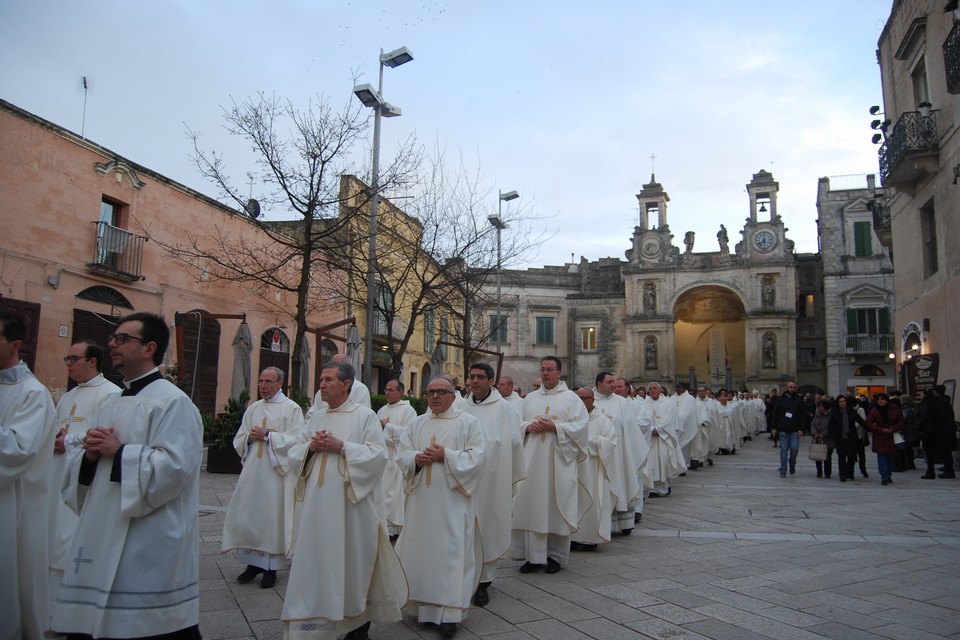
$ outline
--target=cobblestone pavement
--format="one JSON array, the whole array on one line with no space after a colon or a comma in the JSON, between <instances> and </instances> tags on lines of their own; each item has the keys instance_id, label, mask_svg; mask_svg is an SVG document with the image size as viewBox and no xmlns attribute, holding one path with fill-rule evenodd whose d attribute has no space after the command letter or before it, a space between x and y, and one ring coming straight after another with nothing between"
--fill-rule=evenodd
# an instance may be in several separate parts
<instances>
[{"instance_id":1,"label":"cobblestone pavement","mask_svg":"<svg viewBox=\"0 0 960 640\"><path fill-rule=\"evenodd\" d=\"M762 436L731 456L714 456L715 464L675 480L671 496L647 501L642 521L630 536L619 536L595 553L572 553L569 566L556 575L517 573L519 562L502 561L486 609L473 608L456 636L461 639L509 640L644 639L789 640L890 638L916 640L960 637L960 481L920 479L921 470L894 474L894 484L881 487L874 454L867 453L869 478L845 482L816 478L814 463L804 459L809 438L802 439L797 475L778 478L778 451ZM249 638L268 640L282 637L281 610L288 572L281 570L276 588L264 590L255 582L241 586L234 580L242 568L232 556L219 554L222 523L236 478L203 472L201 491L201 629L206 639ZM373 626L370 636L378 640L401 640L440 637L408 615L400 624Z\"/></svg>"}]
</instances>

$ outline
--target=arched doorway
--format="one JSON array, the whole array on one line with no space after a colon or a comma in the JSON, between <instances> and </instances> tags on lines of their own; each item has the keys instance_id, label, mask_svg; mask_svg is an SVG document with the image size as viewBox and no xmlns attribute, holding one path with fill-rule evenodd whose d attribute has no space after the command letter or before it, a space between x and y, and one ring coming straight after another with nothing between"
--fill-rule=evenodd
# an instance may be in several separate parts
<instances>
[{"instance_id":1,"label":"arched doorway","mask_svg":"<svg viewBox=\"0 0 960 640\"><path fill-rule=\"evenodd\" d=\"M421 373L421 381L420 385L419 394L421 397L425 396L427 387L431 379L431 365L428 363L424 363ZM416 390L411 389L411 393Z\"/></svg>"},{"instance_id":2,"label":"arched doorway","mask_svg":"<svg viewBox=\"0 0 960 640\"><path fill-rule=\"evenodd\" d=\"M691 288L680 295L674 306L674 369L672 373L678 379L689 380L692 376L697 384L707 384L714 389L724 386L741 387L746 376L745 363L745 308L741 297L731 289L716 285L705 285Z\"/></svg>"},{"instance_id":3,"label":"arched doorway","mask_svg":"<svg viewBox=\"0 0 960 640\"><path fill-rule=\"evenodd\" d=\"M281 390L288 395L289 381L289 368L290 340L280 327L273 327L261 333L259 367L256 372L257 377L266 367L275 367L284 372L284 383Z\"/></svg>"}]
</instances>

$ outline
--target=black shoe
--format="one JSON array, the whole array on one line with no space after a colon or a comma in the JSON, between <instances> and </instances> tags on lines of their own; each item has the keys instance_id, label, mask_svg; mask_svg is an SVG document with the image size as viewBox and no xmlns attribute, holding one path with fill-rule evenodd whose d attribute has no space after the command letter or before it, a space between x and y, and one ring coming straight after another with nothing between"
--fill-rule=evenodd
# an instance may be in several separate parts
<instances>
[{"instance_id":1,"label":"black shoe","mask_svg":"<svg viewBox=\"0 0 960 640\"><path fill-rule=\"evenodd\" d=\"M825 478L827 479L830 479L831 477L831 475L829 474L825 474Z\"/></svg>"},{"instance_id":2,"label":"black shoe","mask_svg":"<svg viewBox=\"0 0 960 640\"><path fill-rule=\"evenodd\" d=\"M823 474L821 473L823 472L817 472L817 478L821 478Z\"/></svg>"},{"instance_id":3,"label":"black shoe","mask_svg":"<svg viewBox=\"0 0 960 640\"><path fill-rule=\"evenodd\" d=\"M368 621L367 623L349 632L345 635L343 640L369 640L369 636L368 634L371 623Z\"/></svg>"},{"instance_id":4,"label":"black shoe","mask_svg":"<svg viewBox=\"0 0 960 640\"><path fill-rule=\"evenodd\" d=\"M237 577L237 582L244 584L249 582L253 580L256 576L263 572L263 569L250 565L248 565L246 569Z\"/></svg>"},{"instance_id":5,"label":"black shoe","mask_svg":"<svg viewBox=\"0 0 960 640\"><path fill-rule=\"evenodd\" d=\"M648 499L659 498L660 496L661 495L655 492L650 492L649 496L648 494Z\"/></svg>"},{"instance_id":6,"label":"black shoe","mask_svg":"<svg viewBox=\"0 0 960 640\"><path fill-rule=\"evenodd\" d=\"M936 477L934 474L930 473L925 473L925 474L921 476L920 475L921 479L935 479Z\"/></svg>"},{"instance_id":7,"label":"black shoe","mask_svg":"<svg viewBox=\"0 0 960 640\"><path fill-rule=\"evenodd\" d=\"M870 477L866 471L862 471L862 477L866 479Z\"/></svg>"},{"instance_id":8,"label":"black shoe","mask_svg":"<svg viewBox=\"0 0 960 640\"><path fill-rule=\"evenodd\" d=\"M261 578L260 585L261 588L266 589L274 587L276 583L276 571L265 571L263 577Z\"/></svg>"},{"instance_id":9,"label":"black shoe","mask_svg":"<svg viewBox=\"0 0 960 640\"><path fill-rule=\"evenodd\" d=\"M686 472L679 474L680 477L686 477Z\"/></svg>"},{"instance_id":10,"label":"black shoe","mask_svg":"<svg viewBox=\"0 0 960 640\"><path fill-rule=\"evenodd\" d=\"M955 479L956 477L955 472L943 472L945 473L938 474L938 477L942 479Z\"/></svg>"},{"instance_id":11,"label":"black shoe","mask_svg":"<svg viewBox=\"0 0 960 640\"><path fill-rule=\"evenodd\" d=\"M441 637L446 638L451 638L455 635L457 628L456 623L449 622L445 623L440 623L437 627L439 633Z\"/></svg>"},{"instance_id":12,"label":"black shoe","mask_svg":"<svg viewBox=\"0 0 960 640\"><path fill-rule=\"evenodd\" d=\"M843 477L844 478L840 478L841 483L842 482L846 482L847 480L847 478Z\"/></svg>"},{"instance_id":13,"label":"black shoe","mask_svg":"<svg viewBox=\"0 0 960 640\"><path fill-rule=\"evenodd\" d=\"M631 528L627 529L623 529L621 530L621 534L625 536L629 536L631 533L633 529Z\"/></svg>"},{"instance_id":14,"label":"black shoe","mask_svg":"<svg viewBox=\"0 0 960 640\"><path fill-rule=\"evenodd\" d=\"M570 544L570 550L571 552L580 550L582 546L580 542L571 541Z\"/></svg>"},{"instance_id":15,"label":"black shoe","mask_svg":"<svg viewBox=\"0 0 960 640\"><path fill-rule=\"evenodd\" d=\"M791 463L789 466L789 471L790 475L794 475L796 472L796 468L794 463Z\"/></svg>"},{"instance_id":16,"label":"black shoe","mask_svg":"<svg viewBox=\"0 0 960 640\"><path fill-rule=\"evenodd\" d=\"M642 513L635 513L634 520L635 523L640 523L642 519Z\"/></svg>"},{"instance_id":17,"label":"black shoe","mask_svg":"<svg viewBox=\"0 0 960 640\"><path fill-rule=\"evenodd\" d=\"M711 459L713 458L708 458L707 461L709 466L714 466L714 461Z\"/></svg>"},{"instance_id":18,"label":"black shoe","mask_svg":"<svg viewBox=\"0 0 960 640\"><path fill-rule=\"evenodd\" d=\"M479 607L483 607L489 603L489 596L487 590L491 583L489 582L481 582L478 586L473 598L473 604Z\"/></svg>"},{"instance_id":19,"label":"black shoe","mask_svg":"<svg viewBox=\"0 0 960 640\"><path fill-rule=\"evenodd\" d=\"M552 558L548 558L547 561L546 570L545 570L547 574L554 574L560 571L561 567L560 563Z\"/></svg>"},{"instance_id":20,"label":"black shoe","mask_svg":"<svg viewBox=\"0 0 960 640\"><path fill-rule=\"evenodd\" d=\"M535 564L530 562L526 562L519 567L519 572L523 574L528 574L534 572L544 565L539 564Z\"/></svg>"},{"instance_id":21,"label":"black shoe","mask_svg":"<svg viewBox=\"0 0 960 640\"><path fill-rule=\"evenodd\" d=\"M883 479L881 483L884 487L885 486L889 484L889 481L886 479Z\"/></svg>"}]
</instances>

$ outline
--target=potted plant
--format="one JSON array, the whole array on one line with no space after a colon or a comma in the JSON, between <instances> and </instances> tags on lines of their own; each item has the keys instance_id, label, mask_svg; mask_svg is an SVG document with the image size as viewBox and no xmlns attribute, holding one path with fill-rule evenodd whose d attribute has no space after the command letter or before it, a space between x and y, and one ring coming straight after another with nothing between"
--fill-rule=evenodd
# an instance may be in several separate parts
<instances>
[{"instance_id":1,"label":"potted plant","mask_svg":"<svg viewBox=\"0 0 960 640\"><path fill-rule=\"evenodd\" d=\"M229 398L224 408L224 412L214 416L209 414L202 416L204 431L204 441L207 445L207 471L213 473L220 473L239 474L242 469L240 457L233 446L233 440L240 427L250 396L248 391L243 390L238 398Z\"/></svg>"}]
</instances>

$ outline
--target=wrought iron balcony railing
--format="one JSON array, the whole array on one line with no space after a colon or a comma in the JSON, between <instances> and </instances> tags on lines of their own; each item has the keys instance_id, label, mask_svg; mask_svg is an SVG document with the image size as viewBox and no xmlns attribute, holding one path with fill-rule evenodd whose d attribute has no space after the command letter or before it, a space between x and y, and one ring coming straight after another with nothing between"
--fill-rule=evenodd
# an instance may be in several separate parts
<instances>
[{"instance_id":1,"label":"wrought iron balcony railing","mask_svg":"<svg viewBox=\"0 0 960 640\"><path fill-rule=\"evenodd\" d=\"M954 22L954 24L943 45L944 64L945 70L947 91L952 94L960 94L960 21Z\"/></svg>"},{"instance_id":2,"label":"wrought iron balcony railing","mask_svg":"<svg viewBox=\"0 0 960 640\"><path fill-rule=\"evenodd\" d=\"M87 270L114 277L121 280L130 281L141 280L145 278L141 273L143 247L148 238L101 221L93 223L95 227L95 239L93 261L87 264Z\"/></svg>"},{"instance_id":3,"label":"wrought iron balcony railing","mask_svg":"<svg viewBox=\"0 0 960 640\"><path fill-rule=\"evenodd\" d=\"M925 172L936 170L936 157L938 153L938 139L936 113L932 112L925 116L918 112L905 112L899 118L879 151L880 173L883 186L913 183ZM933 164L925 163L933 158Z\"/></svg>"},{"instance_id":4,"label":"wrought iron balcony railing","mask_svg":"<svg viewBox=\"0 0 960 640\"><path fill-rule=\"evenodd\" d=\"M893 334L877 334L873 335L863 334L852 334L846 336L846 353L890 353L894 347L894 338Z\"/></svg>"}]
</instances>

